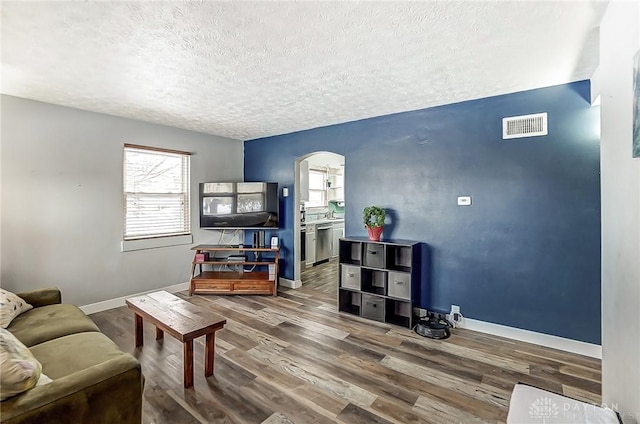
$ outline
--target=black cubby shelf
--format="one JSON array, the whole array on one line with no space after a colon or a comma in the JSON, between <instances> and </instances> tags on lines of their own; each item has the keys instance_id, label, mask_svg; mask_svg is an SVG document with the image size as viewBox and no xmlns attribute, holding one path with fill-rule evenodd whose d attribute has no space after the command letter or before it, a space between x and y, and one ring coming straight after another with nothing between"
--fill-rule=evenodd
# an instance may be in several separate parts
<instances>
[{"instance_id":1,"label":"black cubby shelf","mask_svg":"<svg viewBox=\"0 0 640 424\"><path fill-rule=\"evenodd\" d=\"M378 321L411 328L414 322L413 310L419 290L424 283L423 261L421 257L423 243L412 241L371 241L365 238L353 237L339 239L339 259L340 265L338 299L339 311Z\"/></svg>"}]
</instances>

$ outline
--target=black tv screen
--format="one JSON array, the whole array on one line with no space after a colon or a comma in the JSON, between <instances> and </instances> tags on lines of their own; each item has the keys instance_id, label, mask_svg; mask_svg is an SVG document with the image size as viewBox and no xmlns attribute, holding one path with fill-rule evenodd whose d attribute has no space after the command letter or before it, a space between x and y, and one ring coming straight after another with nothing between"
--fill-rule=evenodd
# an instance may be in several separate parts
<instances>
[{"instance_id":1,"label":"black tv screen","mask_svg":"<svg viewBox=\"0 0 640 424\"><path fill-rule=\"evenodd\" d=\"M274 229L279 227L278 214L279 210L278 183L262 182L207 182L200 184L200 227L212 229Z\"/></svg>"}]
</instances>

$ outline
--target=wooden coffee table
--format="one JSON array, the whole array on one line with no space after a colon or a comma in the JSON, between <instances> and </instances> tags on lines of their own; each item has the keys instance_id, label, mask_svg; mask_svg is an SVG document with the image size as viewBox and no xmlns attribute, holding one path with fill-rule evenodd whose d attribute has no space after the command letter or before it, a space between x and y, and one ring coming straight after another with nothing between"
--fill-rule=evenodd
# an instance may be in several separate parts
<instances>
[{"instance_id":1,"label":"wooden coffee table","mask_svg":"<svg viewBox=\"0 0 640 424\"><path fill-rule=\"evenodd\" d=\"M183 300L176 296L165 291L160 291L144 295L126 299L126 304L135 314L135 344L137 348L143 345L143 318L156 326L156 340L162 340L165 332L171 335L183 343L184 361L184 388L193 387L193 339L206 335L204 373L206 377L213 375L214 365L215 332L225 326L226 322L225 318L202 307Z\"/></svg>"}]
</instances>

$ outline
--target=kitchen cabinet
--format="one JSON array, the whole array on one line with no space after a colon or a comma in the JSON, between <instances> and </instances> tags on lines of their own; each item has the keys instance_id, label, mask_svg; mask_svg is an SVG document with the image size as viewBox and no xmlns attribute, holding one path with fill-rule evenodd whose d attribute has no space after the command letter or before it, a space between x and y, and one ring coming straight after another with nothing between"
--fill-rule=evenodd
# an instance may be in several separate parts
<instances>
[{"instance_id":1,"label":"kitchen cabinet","mask_svg":"<svg viewBox=\"0 0 640 424\"><path fill-rule=\"evenodd\" d=\"M339 245L340 239L344 237L345 233L345 225L343 221L339 223L333 223L333 234L332 253L331 257L334 258L339 256Z\"/></svg>"},{"instance_id":2,"label":"kitchen cabinet","mask_svg":"<svg viewBox=\"0 0 640 424\"><path fill-rule=\"evenodd\" d=\"M316 260L316 224L306 224L306 235L305 239L306 243L306 266L309 267L313 265Z\"/></svg>"}]
</instances>

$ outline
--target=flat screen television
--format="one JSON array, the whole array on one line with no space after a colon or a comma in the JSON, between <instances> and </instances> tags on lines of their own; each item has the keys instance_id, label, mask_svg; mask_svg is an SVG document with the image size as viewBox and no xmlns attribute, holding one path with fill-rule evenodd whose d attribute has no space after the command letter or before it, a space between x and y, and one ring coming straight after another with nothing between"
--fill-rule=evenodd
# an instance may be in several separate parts
<instances>
[{"instance_id":1,"label":"flat screen television","mask_svg":"<svg viewBox=\"0 0 640 424\"><path fill-rule=\"evenodd\" d=\"M279 229L279 212L278 183L264 182L207 182L199 184L200 200L200 227L206 229Z\"/></svg>"}]
</instances>

